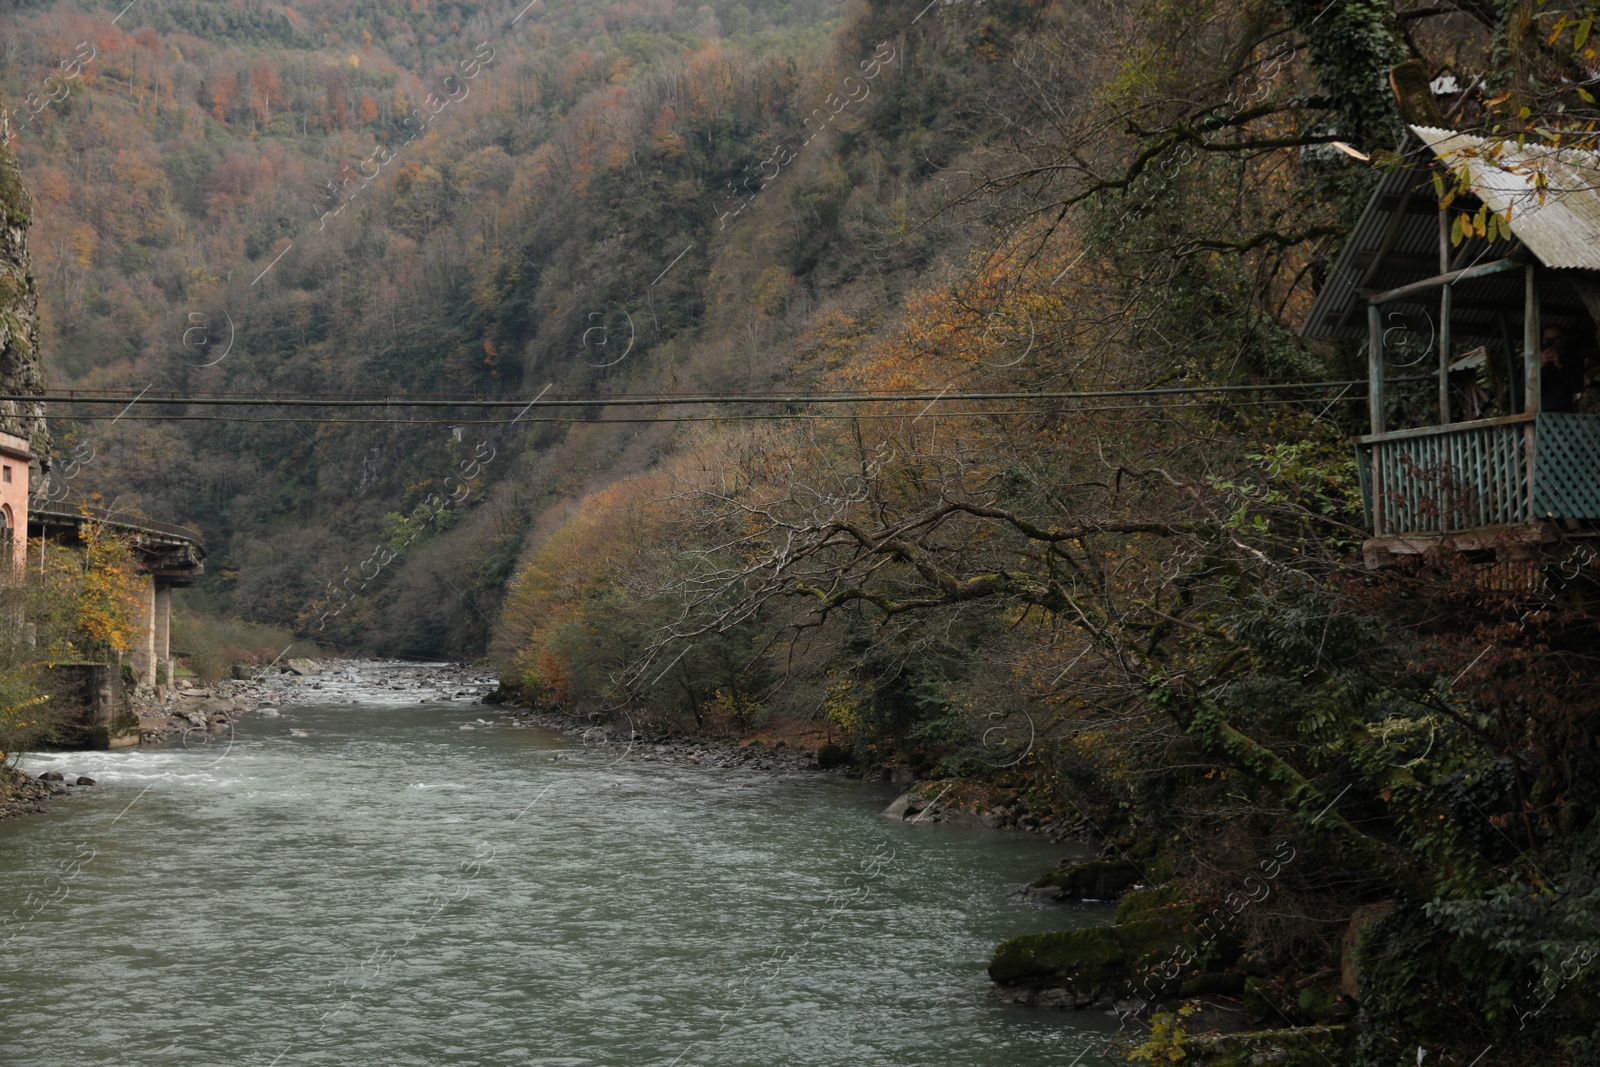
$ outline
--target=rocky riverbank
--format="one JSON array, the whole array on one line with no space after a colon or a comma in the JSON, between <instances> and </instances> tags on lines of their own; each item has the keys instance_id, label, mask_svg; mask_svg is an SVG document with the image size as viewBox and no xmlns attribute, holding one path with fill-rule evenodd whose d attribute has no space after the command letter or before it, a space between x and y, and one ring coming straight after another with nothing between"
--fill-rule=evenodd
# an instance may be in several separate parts
<instances>
[{"instance_id":1,"label":"rocky riverbank","mask_svg":"<svg viewBox=\"0 0 1600 1067\"><path fill-rule=\"evenodd\" d=\"M1080 817L1064 818L1049 812L1032 812L1024 799L971 780L951 779L920 781L905 767L864 768L850 760L846 751L812 728L730 739L635 730L627 724L580 717L546 709L506 706L513 725L547 727L581 740L586 747L610 749L619 761L678 763L724 769L738 768L779 773L824 773L861 779L875 778L904 787L906 791L885 809L884 816L905 821L974 825L1033 833L1060 842L1084 842L1094 837L1088 821ZM1063 862L1081 860L1076 853Z\"/></svg>"},{"instance_id":2,"label":"rocky riverbank","mask_svg":"<svg viewBox=\"0 0 1600 1067\"><path fill-rule=\"evenodd\" d=\"M661 733L631 730L626 724L618 725L587 720L545 710L521 707L506 707L504 712L509 715L513 726L539 726L555 730L578 740L586 747L611 751L617 759L644 762L677 763L718 768L736 768L785 773L820 773L841 768L824 768L818 764L815 747L782 739L766 740L755 738L737 740L690 738Z\"/></svg>"},{"instance_id":3,"label":"rocky riverbank","mask_svg":"<svg viewBox=\"0 0 1600 1067\"><path fill-rule=\"evenodd\" d=\"M96 784L94 779L83 775L72 775L54 771L35 777L14 768L0 768L0 823L27 814L46 812L48 801L57 796L69 795L78 789L90 787Z\"/></svg>"},{"instance_id":4,"label":"rocky riverbank","mask_svg":"<svg viewBox=\"0 0 1600 1067\"><path fill-rule=\"evenodd\" d=\"M224 731L240 716L254 712L271 717L279 706L308 703L372 703L374 699L405 703L476 704L498 684L491 673L470 666L437 663L415 664L381 660L321 660L293 659L280 666L235 668L238 677L206 683L182 681L132 704L140 719L142 742L149 744L173 740L197 730Z\"/></svg>"},{"instance_id":5,"label":"rocky riverbank","mask_svg":"<svg viewBox=\"0 0 1600 1067\"><path fill-rule=\"evenodd\" d=\"M397 704L477 704L498 685L493 674L473 667L439 663L415 664L381 660L295 660L277 666L235 668L239 677L208 682L185 680L128 698L127 708L138 716L142 744L159 744L176 741L198 732L210 736L223 735L244 715L276 716L278 707L299 704L371 703L387 699ZM45 812L50 800L93 785L93 780L79 775L50 773L39 779L19 770L0 767L0 822L23 815Z\"/></svg>"}]
</instances>

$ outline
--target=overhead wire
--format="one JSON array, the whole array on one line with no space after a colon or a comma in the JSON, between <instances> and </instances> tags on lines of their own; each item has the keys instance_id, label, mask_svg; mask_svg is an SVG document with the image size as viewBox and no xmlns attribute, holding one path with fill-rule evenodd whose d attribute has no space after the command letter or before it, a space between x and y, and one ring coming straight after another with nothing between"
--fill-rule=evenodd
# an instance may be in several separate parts
<instances>
[{"instance_id":1,"label":"overhead wire","mask_svg":"<svg viewBox=\"0 0 1600 1067\"><path fill-rule=\"evenodd\" d=\"M970 401L1036 401L1204 395L1282 390L1345 389L1368 384L1359 380L1062 391L1018 391L911 393L852 393L817 391L802 393L757 392L643 396L636 394L588 394L578 397L548 396L458 396L446 399L442 394L192 394L113 393L109 391L40 395L0 394L0 400L30 403L93 404L138 403L148 405L315 407L553 407L691 406L709 404L809 404ZM1389 379L1392 384L1433 379L1430 375Z\"/></svg>"},{"instance_id":2,"label":"overhead wire","mask_svg":"<svg viewBox=\"0 0 1600 1067\"><path fill-rule=\"evenodd\" d=\"M597 425L756 421L902 419L1017 416L1117 412L1149 412L1205 409L1215 405L1192 403L1099 405L1084 407L949 411L842 413L724 413L709 415L662 415L589 419L546 416L499 419L340 418L268 418L239 415L183 414L173 415L145 414L59 416L72 421L202 421L271 424L326 425L369 425L506 426L537 423L546 424ZM1322 398L1310 398L1249 401L1252 406L1280 406L1321 402ZM1329 403L1344 403L1365 399L1361 396L1336 397Z\"/></svg>"}]
</instances>

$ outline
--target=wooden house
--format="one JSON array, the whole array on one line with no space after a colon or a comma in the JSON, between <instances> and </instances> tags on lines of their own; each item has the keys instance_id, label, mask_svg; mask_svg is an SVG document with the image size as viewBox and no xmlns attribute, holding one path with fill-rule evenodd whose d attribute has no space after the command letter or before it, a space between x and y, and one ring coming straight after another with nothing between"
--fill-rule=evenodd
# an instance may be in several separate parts
<instances>
[{"instance_id":1,"label":"wooden house","mask_svg":"<svg viewBox=\"0 0 1600 1067\"><path fill-rule=\"evenodd\" d=\"M1369 373L1370 432L1356 439L1370 537L1363 555L1372 568L1444 546L1494 560L1532 561L1571 551L1572 542L1600 538L1600 353L1595 336L1600 314L1600 154L1501 142L1415 125L1398 167L1385 172L1317 297L1302 333L1306 337L1364 339ZM1510 222L1453 242L1456 219L1483 206ZM1584 396L1584 368L1598 383ZM1412 343L1400 359L1401 337ZM1434 384L1416 387L1423 374Z\"/></svg>"}]
</instances>

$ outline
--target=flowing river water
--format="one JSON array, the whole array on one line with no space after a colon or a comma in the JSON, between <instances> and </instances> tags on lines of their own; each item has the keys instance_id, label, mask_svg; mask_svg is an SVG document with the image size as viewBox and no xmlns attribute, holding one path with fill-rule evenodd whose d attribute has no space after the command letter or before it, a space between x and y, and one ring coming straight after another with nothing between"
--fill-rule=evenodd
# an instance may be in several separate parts
<instances>
[{"instance_id":1,"label":"flowing river water","mask_svg":"<svg viewBox=\"0 0 1600 1067\"><path fill-rule=\"evenodd\" d=\"M986 963L1005 936L1108 921L1107 906L1047 907L1007 904L1005 891L1052 866L1065 850L1026 834L895 822L878 814L895 793L883 783L637 761L620 745L589 745L484 708L405 703L406 696L370 687L343 702L282 707L280 717L249 717L207 743L28 757L25 769L90 775L100 782L42 814L0 825L0 914L23 906L23 919L0 932L0 1064L305 1065L519 1064L633 1067L1102 1064L1090 1047L1115 1028L1108 1015L1037 1012L987 1000Z\"/></svg>"}]
</instances>

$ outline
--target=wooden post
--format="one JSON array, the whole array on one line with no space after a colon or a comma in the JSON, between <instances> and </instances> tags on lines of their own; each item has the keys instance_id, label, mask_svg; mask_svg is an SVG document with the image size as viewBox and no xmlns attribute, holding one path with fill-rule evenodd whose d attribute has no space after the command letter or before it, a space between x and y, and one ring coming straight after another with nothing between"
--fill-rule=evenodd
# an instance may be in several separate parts
<instances>
[{"instance_id":1,"label":"wooden post","mask_svg":"<svg viewBox=\"0 0 1600 1067\"><path fill-rule=\"evenodd\" d=\"M1450 224L1448 210L1441 201L1438 216L1438 250L1439 274L1449 273L1451 259L1450 230Z\"/></svg>"},{"instance_id":2,"label":"wooden post","mask_svg":"<svg viewBox=\"0 0 1600 1067\"><path fill-rule=\"evenodd\" d=\"M1530 264L1525 267L1525 296L1523 349L1525 377L1526 381L1524 411L1530 414L1537 414L1541 408L1540 325L1534 265Z\"/></svg>"},{"instance_id":3,"label":"wooden post","mask_svg":"<svg viewBox=\"0 0 1600 1067\"><path fill-rule=\"evenodd\" d=\"M1451 422L1449 396L1449 369L1451 350L1451 326L1452 292L1451 286L1447 284L1442 288L1440 300L1441 321L1439 327L1439 425L1447 425ZM1441 201L1437 217L1439 274L1448 273L1450 264L1449 219L1448 210Z\"/></svg>"},{"instance_id":4,"label":"wooden post","mask_svg":"<svg viewBox=\"0 0 1600 1067\"><path fill-rule=\"evenodd\" d=\"M1526 425L1524 443L1525 450L1526 496L1522 505L1523 521L1532 521L1537 472L1535 468L1536 442L1538 415L1541 411L1540 318L1534 265L1530 263L1525 269L1524 355L1526 384L1525 412L1536 416Z\"/></svg>"},{"instance_id":5,"label":"wooden post","mask_svg":"<svg viewBox=\"0 0 1600 1067\"><path fill-rule=\"evenodd\" d=\"M1378 304L1373 303L1368 305L1368 329L1369 401L1371 434L1385 433L1384 399L1384 357L1382 341L1381 310Z\"/></svg>"},{"instance_id":6,"label":"wooden post","mask_svg":"<svg viewBox=\"0 0 1600 1067\"><path fill-rule=\"evenodd\" d=\"M1451 335L1452 287L1447 285L1441 290L1440 307L1441 319L1438 332L1439 400L1439 421L1441 426L1451 423L1449 380L1451 356Z\"/></svg>"}]
</instances>

